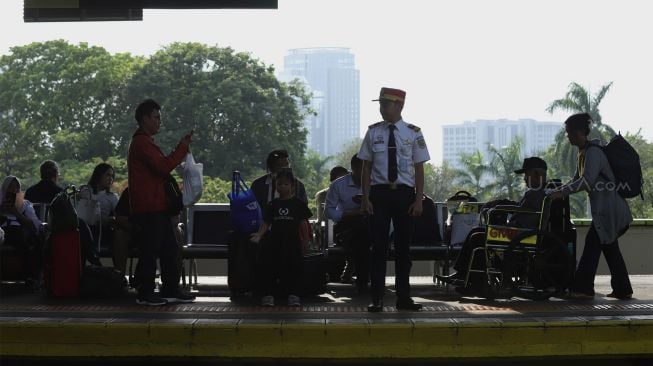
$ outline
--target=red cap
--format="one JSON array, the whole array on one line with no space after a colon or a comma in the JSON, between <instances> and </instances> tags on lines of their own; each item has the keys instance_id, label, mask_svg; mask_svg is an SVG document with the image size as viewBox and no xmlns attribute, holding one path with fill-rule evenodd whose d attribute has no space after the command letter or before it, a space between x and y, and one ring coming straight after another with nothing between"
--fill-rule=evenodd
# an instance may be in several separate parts
<instances>
[{"instance_id":1,"label":"red cap","mask_svg":"<svg viewBox=\"0 0 653 366\"><path fill-rule=\"evenodd\" d=\"M405 99L406 93L405 91L398 89L384 87L382 88L381 89L379 99L372 100L374 101L387 100L395 102L399 102L403 103Z\"/></svg>"}]
</instances>

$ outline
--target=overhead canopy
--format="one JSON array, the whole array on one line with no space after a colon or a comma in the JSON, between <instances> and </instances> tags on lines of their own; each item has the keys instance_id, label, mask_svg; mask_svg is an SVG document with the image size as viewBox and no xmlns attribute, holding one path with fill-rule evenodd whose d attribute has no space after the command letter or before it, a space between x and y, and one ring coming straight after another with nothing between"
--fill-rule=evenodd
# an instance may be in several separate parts
<instances>
[{"instance_id":1,"label":"overhead canopy","mask_svg":"<svg viewBox=\"0 0 653 366\"><path fill-rule=\"evenodd\" d=\"M24 22L83 21L110 21L133 20L143 20L143 9L278 9L278 0L130 0L24 0Z\"/></svg>"}]
</instances>

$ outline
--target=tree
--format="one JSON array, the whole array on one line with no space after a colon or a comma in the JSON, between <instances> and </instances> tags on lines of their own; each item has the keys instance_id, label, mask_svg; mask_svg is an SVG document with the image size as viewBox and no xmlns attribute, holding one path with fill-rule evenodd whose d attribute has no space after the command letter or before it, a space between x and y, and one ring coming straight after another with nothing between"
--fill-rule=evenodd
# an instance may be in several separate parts
<instances>
[{"instance_id":1,"label":"tree","mask_svg":"<svg viewBox=\"0 0 653 366\"><path fill-rule=\"evenodd\" d=\"M173 43L152 55L144 66L130 79L123 96L123 105L129 105L123 116L117 140L125 154L135 124L133 113L136 104L147 97L161 102L164 128L156 138L159 144L169 151L177 144L180 137L192 128L196 131L191 149L197 161L204 163L204 171L207 175L229 179L233 170L238 169L246 176L263 166L265 158L272 149L283 148L288 149L299 176L303 175L305 167L303 163L306 141L306 131L303 125L304 114L311 112L308 108L309 97L298 82L282 83L275 78L273 67L264 64L245 53L236 53L230 48L222 48L195 43Z\"/></svg>"},{"instance_id":2,"label":"tree","mask_svg":"<svg viewBox=\"0 0 653 366\"><path fill-rule=\"evenodd\" d=\"M425 187L424 192L431 197L436 202L443 202L453 195L457 190L454 184L454 181L457 176L456 171L445 161L439 166L434 166L425 162Z\"/></svg>"},{"instance_id":3,"label":"tree","mask_svg":"<svg viewBox=\"0 0 653 366\"><path fill-rule=\"evenodd\" d=\"M344 144L342 148L334 157L332 161L333 166L339 165L350 169L350 165L351 159L353 155L358 153L360 149L362 143L362 139L358 138Z\"/></svg>"},{"instance_id":4,"label":"tree","mask_svg":"<svg viewBox=\"0 0 653 366\"><path fill-rule=\"evenodd\" d=\"M589 138L601 138L608 141L615 133L613 129L608 125L603 123L599 108L601 102L610 89L613 83L611 82L602 86L597 93L592 96L589 91L576 82L572 82L564 98L554 100L546 109L549 113L553 113L558 110L562 110L572 113L588 113L594 122L590 132ZM563 129L555 136L555 147L554 151L555 159L551 160L554 168L560 171L567 172L575 170L576 160L577 148L568 143L564 129Z\"/></svg>"},{"instance_id":5,"label":"tree","mask_svg":"<svg viewBox=\"0 0 653 366\"><path fill-rule=\"evenodd\" d=\"M507 147L498 148L492 145L488 145L488 151L493 155L492 160L488 168L489 172L494 178L494 182L485 188L492 191L492 197L498 197L505 198L516 201L520 195L521 191L521 185L523 180L521 175L516 175L514 171L521 168L522 164L522 156L521 152L523 140L517 136Z\"/></svg>"},{"instance_id":6,"label":"tree","mask_svg":"<svg viewBox=\"0 0 653 366\"><path fill-rule=\"evenodd\" d=\"M85 160L95 157L107 158L115 154L116 143L112 138L116 113L124 108L118 102L120 93L127 80L142 63L142 59L125 54L112 55L100 47L89 47L85 42L74 46L62 40L38 42L23 46L11 47L10 54L0 57L0 115L16 123L26 121L31 129L32 143L39 147L40 155L50 158ZM14 154L15 159L22 158Z\"/></svg>"},{"instance_id":7,"label":"tree","mask_svg":"<svg viewBox=\"0 0 653 366\"><path fill-rule=\"evenodd\" d=\"M456 183L460 185L465 189L470 190L472 194L479 199L485 196L485 188L482 184L482 179L490 172L483 160L483 156L478 149L475 153L469 154L464 152L460 153L460 160L463 166L463 169L456 169Z\"/></svg>"}]
</instances>

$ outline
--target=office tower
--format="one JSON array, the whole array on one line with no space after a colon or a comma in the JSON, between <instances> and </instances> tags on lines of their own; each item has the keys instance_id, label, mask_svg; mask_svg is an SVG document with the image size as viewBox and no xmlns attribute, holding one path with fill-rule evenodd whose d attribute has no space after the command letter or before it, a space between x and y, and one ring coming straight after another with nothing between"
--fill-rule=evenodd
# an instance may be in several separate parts
<instances>
[{"instance_id":1,"label":"office tower","mask_svg":"<svg viewBox=\"0 0 653 366\"><path fill-rule=\"evenodd\" d=\"M501 148L510 144L518 135L523 140L522 157L540 155L554 142L555 136L562 127L560 122L540 122L530 119L509 120L501 119L499 120L479 120L472 122L466 121L461 124L451 124L442 126L443 138L443 161L447 161L452 167L461 168L459 153L464 152L470 154L479 149L487 162L492 159L488 151L488 144Z\"/></svg>"},{"instance_id":2,"label":"office tower","mask_svg":"<svg viewBox=\"0 0 653 366\"><path fill-rule=\"evenodd\" d=\"M316 112L317 116L308 116L305 122L308 133L308 148L315 150L323 157L336 154L340 151L345 144L360 137L359 116L359 70L355 69L354 56L348 48L325 48L302 48L289 50L284 60L284 72L279 76L281 80L288 81L296 78L303 82L307 89L313 93L311 106Z\"/></svg>"}]
</instances>

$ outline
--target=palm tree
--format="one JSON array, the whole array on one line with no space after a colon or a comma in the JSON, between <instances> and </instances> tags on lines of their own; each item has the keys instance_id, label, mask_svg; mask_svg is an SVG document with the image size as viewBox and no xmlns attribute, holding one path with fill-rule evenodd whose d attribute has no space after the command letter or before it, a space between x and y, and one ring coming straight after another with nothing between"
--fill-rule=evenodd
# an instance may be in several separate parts
<instances>
[{"instance_id":1,"label":"palm tree","mask_svg":"<svg viewBox=\"0 0 653 366\"><path fill-rule=\"evenodd\" d=\"M462 169L456 169L456 180L458 184L473 191L472 194L479 199L485 194L485 187L482 186L482 179L488 172L488 168L483 161L483 156L479 150L476 150L476 152L471 154L461 152L459 156L463 167Z\"/></svg>"},{"instance_id":2,"label":"palm tree","mask_svg":"<svg viewBox=\"0 0 653 366\"><path fill-rule=\"evenodd\" d=\"M572 82L564 98L555 100L546 108L546 112L553 113L558 110L562 110L572 113L588 113L595 124L590 132L589 138L601 138L608 141L615 133L613 129L608 125L603 123L599 108L600 103L612 86L613 82L603 85L597 93L592 96L589 91L576 82ZM575 169L577 149L569 144L566 138L565 130L561 130L555 137L555 145L554 154L555 158L552 162L557 170L563 172L573 172Z\"/></svg>"},{"instance_id":3,"label":"palm tree","mask_svg":"<svg viewBox=\"0 0 653 366\"><path fill-rule=\"evenodd\" d=\"M489 171L495 178L492 186L493 196L497 197L506 198L512 200L517 200L518 192L522 190L520 188L523 181L521 176L515 174L514 171L521 168L522 164L521 152L523 141L520 137L516 137L508 146L498 148L492 145L488 145L488 150L493 156L490 164L488 167Z\"/></svg>"}]
</instances>

